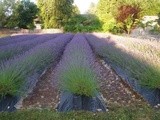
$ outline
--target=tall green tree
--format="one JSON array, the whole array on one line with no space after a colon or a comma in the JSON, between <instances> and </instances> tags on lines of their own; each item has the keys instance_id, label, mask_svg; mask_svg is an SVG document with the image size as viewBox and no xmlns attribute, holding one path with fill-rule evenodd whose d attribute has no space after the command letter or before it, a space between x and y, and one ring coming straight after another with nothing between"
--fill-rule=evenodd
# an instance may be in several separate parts
<instances>
[{"instance_id":1,"label":"tall green tree","mask_svg":"<svg viewBox=\"0 0 160 120\"><path fill-rule=\"evenodd\" d=\"M15 0L0 0L0 27L5 27L5 25L8 21L8 18L12 13L16 3L15 4Z\"/></svg>"},{"instance_id":2,"label":"tall green tree","mask_svg":"<svg viewBox=\"0 0 160 120\"><path fill-rule=\"evenodd\" d=\"M33 20L34 20L37 14L38 10L37 6L32 2L29 1L31 0L23 0L19 1L13 0L0 0L0 27L5 27L12 28L16 27L23 28L33 28L34 26Z\"/></svg>"},{"instance_id":3,"label":"tall green tree","mask_svg":"<svg viewBox=\"0 0 160 120\"><path fill-rule=\"evenodd\" d=\"M95 16L96 12L96 9L97 5L95 3L91 2L91 3L88 10L87 11L88 14L94 14Z\"/></svg>"},{"instance_id":4,"label":"tall green tree","mask_svg":"<svg viewBox=\"0 0 160 120\"><path fill-rule=\"evenodd\" d=\"M5 13L3 3L4 2L0 1L0 19L1 17L0 22L0 28L4 26L3 25L5 21Z\"/></svg>"},{"instance_id":5,"label":"tall green tree","mask_svg":"<svg viewBox=\"0 0 160 120\"><path fill-rule=\"evenodd\" d=\"M15 11L16 16L17 14L18 23L18 27L23 28L33 28L34 26L34 19L35 19L38 12L38 8L37 7L34 3L29 1L30 0L22 0L18 5Z\"/></svg>"},{"instance_id":6,"label":"tall green tree","mask_svg":"<svg viewBox=\"0 0 160 120\"><path fill-rule=\"evenodd\" d=\"M72 15L73 11L73 0L38 0L38 6L40 10L40 15L43 25L44 28L61 28L68 20Z\"/></svg>"},{"instance_id":7,"label":"tall green tree","mask_svg":"<svg viewBox=\"0 0 160 120\"><path fill-rule=\"evenodd\" d=\"M77 5L73 5L73 14L72 12L73 16L76 15L80 14L80 11Z\"/></svg>"},{"instance_id":8,"label":"tall green tree","mask_svg":"<svg viewBox=\"0 0 160 120\"><path fill-rule=\"evenodd\" d=\"M108 31L113 28L116 21L115 21L113 13L115 13L115 6L117 6L117 1L115 0L99 0L97 7L97 11L96 14L101 22L103 23L102 29L105 31Z\"/></svg>"}]
</instances>

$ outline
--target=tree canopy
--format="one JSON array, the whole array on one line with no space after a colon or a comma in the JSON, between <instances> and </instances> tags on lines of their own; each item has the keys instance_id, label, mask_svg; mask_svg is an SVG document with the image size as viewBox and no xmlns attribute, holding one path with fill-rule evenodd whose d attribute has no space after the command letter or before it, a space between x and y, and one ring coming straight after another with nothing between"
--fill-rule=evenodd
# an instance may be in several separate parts
<instances>
[{"instance_id":1,"label":"tree canopy","mask_svg":"<svg viewBox=\"0 0 160 120\"><path fill-rule=\"evenodd\" d=\"M91 2L91 3L88 10L87 9L87 14L94 14L95 16L96 12L96 7L97 7L95 3Z\"/></svg>"},{"instance_id":2,"label":"tree canopy","mask_svg":"<svg viewBox=\"0 0 160 120\"><path fill-rule=\"evenodd\" d=\"M34 26L33 20L35 19L38 12L38 9L36 5L32 2L29 1L31 0L27 0L17 1L17 2L14 0L2 0L4 1L0 1L0 16L2 19L0 21L0 27L5 27L12 28L16 27L23 28L33 28Z\"/></svg>"},{"instance_id":3,"label":"tree canopy","mask_svg":"<svg viewBox=\"0 0 160 120\"><path fill-rule=\"evenodd\" d=\"M7 17L10 16L15 6L15 0L0 0L0 19L1 17L0 22L0 27L4 27L7 21Z\"/></svg>"},{"instance_id":4,"label":"tree canopy","mask_svg":"<svg viewBox=\"0 0 160 120\"><path fill-rule=\"evenodd\" d=\"M97 7L97 11L96 14L100 20L103 24L103 30L105 31L109 31L111 29L115 28L116 24L120 21L117 21L117 18L120 14L120 12L122 17L125 13L126 12L121 11L120 8L124 8L124 6L131 6L129 7L133 9L132 10L138 9L136 10L140 11L138 13L138 17L135 17L131 19L132 13L131 11L129 15L127 12L128 18L126 16L126 20L125 21L135 23L135 19L141 19L143 16L148 15L157 15L160 11L160 0L127 0L99 0ZM123 15L121 14L124 13ZM125 23L127 22L123 22Z\"/></svg>"},{"instance_id":5,"label":"tree canopy","mask_svg":"<svg viewBox=\"0 0 160 120\"><path fill-rule=\"evenodd\" d=\"M40 10L40 15L43 25L44 28L61 28L68 20L72 15L74 7L73 4L74 1L72 0L38 0L38 6Z\"/></svg>"}]
</instances>

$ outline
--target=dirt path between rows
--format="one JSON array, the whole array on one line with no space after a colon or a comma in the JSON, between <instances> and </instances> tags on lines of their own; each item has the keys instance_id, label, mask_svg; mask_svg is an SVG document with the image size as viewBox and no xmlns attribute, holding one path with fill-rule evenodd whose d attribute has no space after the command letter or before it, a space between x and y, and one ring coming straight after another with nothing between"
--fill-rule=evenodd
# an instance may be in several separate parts
<instances>
[{"instance_id":1,"label":"dirt path between rows","mask_svg":"<svg viewBox=\"0 0 160 120\"><path fill-rule=\"evenodd\" d=\"M100 92L102 93L103 97L104 98L107 105L108 106L112 106L112 104L127 106L134 104L146 104L146 102L138 95L133 91L126 85L122 82L122 80L104 61L99 58L97 58L97 62L95 63L99 68L97 69L100 69L100 76L99 80ZM48 108L55 109L59 100L60 92L57 85L55 78L55 74L56 68L54 67L50 68L49 68L44 75L40 78L33 91L23 100L22 105L22 109L35 108Z\"/></svg>"},{"instance_id":2,"label":"dirt path between rows","mask_svg":"<svg viewBox=\"0 0 160 120\"><path fill-rule=\"evenodd\" d=\"M55 71L53 67L51 68L49 68L46 72L39 80L36 85L36 86L32 92L23 100L22 104L22 108L51 108L55 109L59 100L59 91L56 83L54 83L54 77Z\"/></svg>"},{"instance_id":3,"label":"dirt path between rows","mask_svg":"<svg viewBox=\"0 0 160 120\"><path fill-rule=\"evenodd\" d=\"M143 105L148 103L139 95L139 94L134 91L123 81L121 77L117 75L115 71L107 64L102 59L98 58L96 63L100 70L100 75L101 75L99 79L100 91L103 95L103 96L106 100L106 101L109 106L113 104L113 103L119 105L127 106L136 104Z\"/></svg>"}]
</instances>

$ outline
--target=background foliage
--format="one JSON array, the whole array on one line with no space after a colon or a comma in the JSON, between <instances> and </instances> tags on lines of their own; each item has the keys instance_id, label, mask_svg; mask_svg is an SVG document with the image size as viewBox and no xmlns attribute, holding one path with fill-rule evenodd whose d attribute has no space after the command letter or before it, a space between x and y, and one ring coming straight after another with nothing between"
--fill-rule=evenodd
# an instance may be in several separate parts
<instances>
[{"instance_id":1,"label":"background foliage","mask_svg":"<svg viewBox=\"0 0 160 120\"><path fill-rule=\"evenodd\" d=\"M92 14L88 15L76 15L69 19L69 21L65 24L64 29L66 32L87 32L100 31L101 29L101 24L97 17L95 15L91 15Z\"/></svg>"},{"instance_id":2,"label":"background foliage","mask_svg":"<svg viewBox=\"0 0 160 120\"><path fill-rule=\"evenodd\" d=\"M139 22L136 20L141 20L143 16L148 15L157 15L160 11L160 6L159 8L160 2L159 0L152 0L154 1L146 0L129 0L131 1L125 0L99 0L97 7L96 15L97 15L100 20L103 24L102 29L103 27L103 31L107 31L115 33L119 33L124 32L128 33L137 26ZM125 11L121 8L124 8L124 6L130 6L130 9L132 8L132 10L127 9L129 10L126 13L122 11ZM119 19L116 19L120 16L125 16L125 20L124 18L122 23L122 20L120 23ZM135 13L132 12L133 8Z\"/></svg>"},{"instance_id":3,"label":"background foliage","mask_svg":"<svg viewBox=\"0 0 160 120\"><path fill-rule=\"evenodd\" d=\"M144 16L157 16L160 11L160 0L123 0L99 0L98 4L91 3L89 8L84 15L80 14L78 7L74 4L74 0L38 0L37 5L36 5L28 0L24 0L16 2L16 0L0 0L0 29L5 27L10 28L16 28L14 27L32 29L34 28L34 19L38 17L41 24L42 28L59 28L63 29L68 32L89 32L96 31L117 33L131 33L132 30L138 26L145 26L147 25L142 25L141 21ZM154 28L159 29L159 25ZM37 11L39 7L39 12ZM123 18L123 20L119 20Z\"/></svg>"},{"instance_id":4,"label":"background foliage","mask_svg":"<svg viewBox=\"0 0 160 120\"><path fill-rule=\"evenodd\" d=\"M5 1L0 1L0 16L1 18L0 23L0 27L14 28L17 27L21 28L30 29L34 28L34 19L35 19L38 12L38 9L36 5L28 0L17 1L17 2L14 0L3 0Z\"/></svg>"},{"instance_id":5,"label":"background foliage","mask_svg":"<svg viewBox=\"0 0 160 120\"><path fill-rule=\"evenodd\" d=\"M75 11L76 13L76 7L71 4L73 4L73 0L44 0L46 1L42 0L38 0L38 7L40 10L40 15L42 22L43 28L61 28L68 20L72 15Z\"/></svg>"}]
</instances>

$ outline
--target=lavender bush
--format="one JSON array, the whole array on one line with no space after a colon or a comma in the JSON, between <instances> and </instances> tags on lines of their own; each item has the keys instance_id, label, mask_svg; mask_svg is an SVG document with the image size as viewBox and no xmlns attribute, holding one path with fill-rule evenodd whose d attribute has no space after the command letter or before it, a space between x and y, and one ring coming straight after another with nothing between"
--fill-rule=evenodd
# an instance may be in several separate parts
<instances>
[{"instance_id":1,"label":"lavender bush","mask_svg":"<svg viewBox=\"0 0 160 120\"><path fill-rule=\"evenodd\" d=\"M96 94L98 88L97 83L97 78L96 73L94 67L95 57L89 45L83 35L79 34L75 35L71 42L68 44L64 52L64 54L57 68L57 73L56 75L59 82L60 88L64 91L68 91L72 93L80 95L93 96Z\"/></svg>"},{"instance_id":2,"label":"lavender bush","mask_svg":"<svg viewBox=\"0 0 160 120\"><path fill-rule=\"evenodd\" d=\"M24 35L16 35L14 36L8 36L0 38L0 43L1 43L8 41L17 39L23 36ZM0 45L1 45L2 44L0 44Z\"/></svg>"},{"instance_id":3,"label":"lavender bush","mask_svg":"<svg viewBox=\"0 0 160 120\"><path fill-rule=\"evenodd\" d=\"M151 88L160 88L160 62L159 51L157 47L151 43L149 41L148 43L145 41L128 40L123 38L123 39L110 38L111 39L103 37L105 36L100 37L97 35L88 34L86 37L89 42L95 51L97 55L99 55L105 58L107 58L107 61L113 65L117 66L117 67L125 72L128 76L136 79L139 80L142 85L147 86Z\"/></svg>"},{"instance_id":4,"label":"lavender bush","mask_svg":"<svg viewBox=\"0 0 160 120\"><path fill-rule=\"evenodd\" d=\"M21 42L28 40L30 40L37 37L39 35L33 34L32 35L28 34L29 35L25 34L27 35L22 35L12 36L1 38L0 39L0 48L2 46L11 44Z\"/></svg>"},{"instance_id":5,"label":"lavender bush","mask_svg":"<svg viewBox=\"0 0 160 120\"><path fill-rule=\"evenodd\" d=\"M0 62L3 60L7 60L14 56L27 51L28 50L34 47L39 44L46 42L49 40L54 38L58 35L60 34L42 34L44 35L39 35L38 37L31 39L33 40L28 40L26 41L13 44L11 44L0 47L0 52L1 50L0 55Z\"/></svg>"},{"instance_id":6,"label":"lavender bush","mask_svg":"<svg viewBox=\"0 0 160 120\"><path fill-rule=\"evenodd\" d=\"M64 34L54 39L37 46L21 55L17 56L12 59L5 62L0 66L0 95L3 96L8 94L11 95L15 95L21 92L20 90L26 85L30 83L27 81L27 78L38 72L42 72L43 69L52 62L55 62L57 58L62 52L66 44L69 42L73 35L71 34Z\"/></svg>"}]
</instances>

